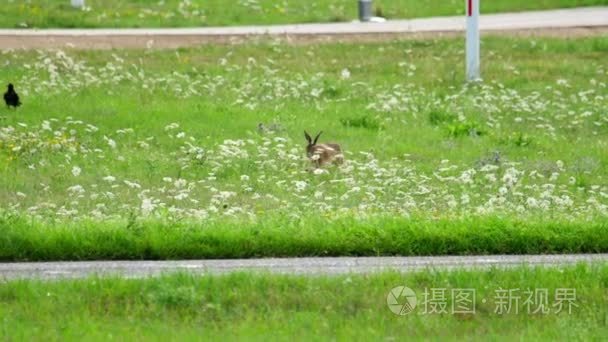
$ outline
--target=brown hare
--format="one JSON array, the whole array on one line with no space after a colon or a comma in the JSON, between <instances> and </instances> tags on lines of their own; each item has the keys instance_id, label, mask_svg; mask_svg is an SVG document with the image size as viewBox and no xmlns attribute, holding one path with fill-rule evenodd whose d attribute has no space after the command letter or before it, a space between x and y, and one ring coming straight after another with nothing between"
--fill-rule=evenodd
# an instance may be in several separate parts
<instances>
[{"instance_id":1,"label":"brown hare","mask_svg":"<svg viewBox=\"0 0 608 342\"><path fill-rule=\"evenodd\" d=\"M344 158L340 145L335 143L317 144L318 139L322 133L322 131L318 133L314 140L311 137L306 131L304 131L305 137L308 143L306 148L307 156L316 167L320 167L325 165L329 163L339 164L343 164Z\"/></svg>"}]
</instances>

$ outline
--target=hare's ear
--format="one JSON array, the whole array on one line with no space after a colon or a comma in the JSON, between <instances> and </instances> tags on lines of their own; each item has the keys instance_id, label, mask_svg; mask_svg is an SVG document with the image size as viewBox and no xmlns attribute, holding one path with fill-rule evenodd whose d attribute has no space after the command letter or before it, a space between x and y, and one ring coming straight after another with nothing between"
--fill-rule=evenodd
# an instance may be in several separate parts
<instances>
[{"instance_id":1,"label":"hare's ear","mask_svg":"<svg viewBox=\"0 0 608 342\"><path fill-rule=\"evenodd\" d=\"M315 138L313 144L316 144L320 136L323 132L324 131L320 131Z\"/></svg>"},{"instance_id":2,"label":"hare's ear","mask_svg":"<svg viewBox=\"0 0 608 342\"><path fill-rule=\"evenodd\" d=\"M305 131L304 130L304 134L306 139L309 144L312 144L312 139L310 135Z\"/></svg>"}]
</instances>

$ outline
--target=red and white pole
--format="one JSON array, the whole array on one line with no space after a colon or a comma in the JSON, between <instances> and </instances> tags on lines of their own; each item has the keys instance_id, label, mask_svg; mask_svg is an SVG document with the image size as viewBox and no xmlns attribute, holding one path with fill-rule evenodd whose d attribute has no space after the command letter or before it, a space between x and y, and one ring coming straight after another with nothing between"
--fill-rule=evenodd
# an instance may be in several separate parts
<instances>
[{"instance_id":1,"label":"red and white pole","mask_svg":"<svg viewBox=\"0 0 608 342\"><path fill-rule=\"evenodd\" d=\"M480 0L466 0L466 12L467 16L466 25L466 75L467 81L474 81L480 79L480 44L479 21L480 8L479 6Z\"/></svg>"}]
</instances>

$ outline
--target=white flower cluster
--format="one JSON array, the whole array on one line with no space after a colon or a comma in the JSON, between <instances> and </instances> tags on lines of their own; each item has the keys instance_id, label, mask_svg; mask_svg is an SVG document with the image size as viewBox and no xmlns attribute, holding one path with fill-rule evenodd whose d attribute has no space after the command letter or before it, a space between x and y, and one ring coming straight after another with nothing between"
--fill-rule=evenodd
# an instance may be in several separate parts
<instances>
[{"instance_id":1,"label":"white flower cluster","mask_svg":"<svg viewBox=\"0 0 608 342\"><path fill-rule=\"evenodd\" d=\"M589 218L608 215L608 185L588 184L582 189L563 161L554 161L548 170L524 169L511 162L470 166L454 164L447 160L440 161L431 173L418 170L413 162L407 159L378 160L372 153L348 153L345 165L315 170L305 156L304 146L293 142L287 137L263 136L242 140L228 140L204 148L204 161L195 165L187 157L179 164L182 175L177 177L164 174L161 167L149 174L140 170L125 171L116 165L116 154L121 154L108 141L135 151L123 159L135 158L139 145L132 143L142 138L135 129L128 129L129 135L100 129L90 132L90 125L69 119L64 122L50 118L38 126L19 125L0 128L0 143L5 152L19 159L27 160L30 179L42 179L38 175L63 169L72 176L42 183L37 187L18 185L3 197L2 208L41 220L74 219L110 220L123 218L134 213L143 217L162 219L208 219L231 217L251 219L268 214L297 216L322 215L337 217L344 215L364 216L382 214L401 216L430 214L444 216L493 215L548 215L565 218ZM191 151L197 141L185 132L188 141L178 140L174 152L156 151L150 146L142 158L166 158L160 166L170 165L174 156L198 155ZM15 163L8 166L20 170L21 164ZM18 151L13 148L20 143Z\"/></svg>"}]
</instances>

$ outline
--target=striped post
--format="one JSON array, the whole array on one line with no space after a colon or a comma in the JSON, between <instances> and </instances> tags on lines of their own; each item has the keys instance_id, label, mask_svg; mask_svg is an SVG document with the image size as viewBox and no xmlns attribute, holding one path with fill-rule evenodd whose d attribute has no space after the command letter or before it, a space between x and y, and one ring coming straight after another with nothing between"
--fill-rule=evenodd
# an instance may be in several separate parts
<instances>
[{"instance_id":1,"label":"striped post","mask_svg":"<svg viewBox=\"0 0 608 342\"><path fill-rule=\"evenodd\" d=\"M467 81L474 81L480 79L480 45L479 22L479 18L480 10L479 6L480 0L466 0L466 15L467 13L466 28L466 77Z\"/></svg>"}]
</instances>

